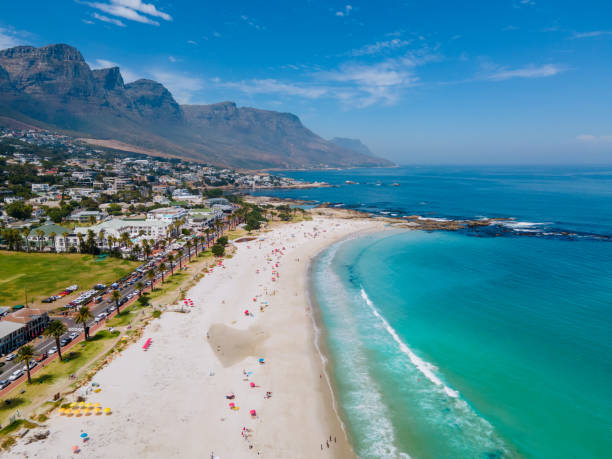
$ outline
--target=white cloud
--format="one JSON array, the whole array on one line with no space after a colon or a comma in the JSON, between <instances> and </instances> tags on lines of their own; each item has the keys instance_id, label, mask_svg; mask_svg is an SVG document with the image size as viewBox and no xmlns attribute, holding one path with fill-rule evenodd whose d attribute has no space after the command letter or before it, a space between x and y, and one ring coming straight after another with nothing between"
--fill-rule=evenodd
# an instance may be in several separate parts
<instances>
[{"instance_id":1,"label":"white cloud","mask_svg":"<svg viewBox=\"0 0 612 459\"><path fill-rule=\"evenodd\" d=\"M155 70L150 72L154 80L163 84L172 94L179 103L189 103L197 92L204 88L204 83L202 79L182 74L157 70Z\"/></svg>"},{"instance_id":2,"label":"white cloud","mask_svg":"<svg viewBox=\"0 0 612 459\"><path fill-rule=\"evenodd\" d=\"M598 31L593 31L585 32L577 33L579 32L574 33L573 38L577 39L586 38L590 38L608 35L612 35L612 31L602 30L596 30Z\"/></svg>"},{"instance_id":3,"label":"white cloud","mask_svg":"<svg viewBox=\"0 0 612 459\"><path fill-rule=\"evenodd\" d=\"M359 56L377 54L386 51L398 49L409 45L412 42L409 40L402 40L398 38L384 41L379 41L375 43L366 45L360 48L355 49L349 52L353 56Z\"/></svg>"},{"instance_id":4,"label":"white cloud","mask_svg":"<svg viewBox=\"0 0 612 459\"><path fill-rule=\"evenodd\" d=\"M83 19L82 22L89 25L95 24L95 22L87 19Z\"/></svg>"},{"instance_id":5,"label":"white cloud","mask_svg":"<svg viewBox=\"0 0 612 459\"><path fill-rule=\"evenodd\" d=\"M352 5L348 4L347 4L343 10L340 10L335 12L335 16L340 17L344 17L349 16L353 8Z\"/></svg>"},{"instance_id":6,"label":"white cloud","mask_svg":"<svg viewBox=\"0 0 612 459\"><path fill-rule=\"evenodd\" d=\"M584 143L594 144L605 143L612 143L612 135L597 136L589 134L581 134L576 137L577 140Z\"/></svg>"},{"instance_id":7,"label":"white cloud","mask_svg":"<svg viewBox=\"0 0 612 459\"><path fill-rule=\"evenodd\" d=\"M539 78L553 76L558 74L566 70L564 67L552 64L547 64L540 66L529 66L515 69L501 68L484 76L484 79L494 81L501 81L516 78Z\"/></svg>"},{"instance_id":8,"label":"white cloud","mask_svg":"<svg viewBox=\"0 0 612 459\"><path fill-rule=\"evenodd\" d=\"M261 94L276 94L290 96L298 96L310 99L316 99L326 94L329 90L322 86L309 85L305 83L298 84L282 82L275 79L257 79L245 80L237 82L222 82L218 78L213 80L219 86L238 90L246 94L252 95Z\"/></svg>"},{"instance_id":9,"label":"white cloud","mask_svg":"<svg viewBox=\"0 0 612 459\"><path fill-rule=\"evenodd\" d=\"M94 2L87 2L86 4L107 14L129 20L146 24L159 26L159 22L150 18L160 18L167 21L173 20L171 16L165 12L159 11L155 5L149 3L145 3L140 0L110 0L110 3ZM107 16L98 17L94 15L98 19L107 22L113 22ZM113 20L120 22L119 20Z\"/></svg>"},{"instance_id":10,"label":"white cloud","mask_svg":"<svg viewBox=\"0 0 612 459\"><path fill-rule=\"evenodd\" d=\"M257 30L264 30L267 28L266 27L258 23L253 19L245 15L241 15L240 18L243 22Z\"/></svg>"},{"instance_id":11,"label":"white cloud","mask_svg":"<svg viewBox=\"0 0 612 459\"><path fill-rule=\"evenodd\" d=\"M192 40L188 40L187 43L193 45L198 45L198 43L196 41Z\"/></svg>"},{"instance_id":12,"label":"white cloud","mask_svg":"<svg viewBox=\"0 0 612 459\"><path fill-rule=\"evenodd\" d=\"M169 61L173 63L177 62L177 58L173 57L175 56L169 55L171 56L168 56Z\"/></svg>"},{"instance_id":13,"label":"white cloud","mask_svg":"<svg viewBox=\"0 0 612 459\"><path fill-rule=\"evenodd\" d=\"M101 15L97 13L93 13L93 17L103 22L111 23L120 27L126 27L126 25L121 21L117 19L106 17L108 16Z\"/></svg>"},{"instance_id":14,"label":"white cloud","mask_svg":"<svg viewBox=\"0 0 612 459\"><path fill-rule=\"evenodd\" d=\"M0 28L0 49L11 48L22 44L19 38L17 33L11 30L4 28Z\"/></svg>"}]
</instances>

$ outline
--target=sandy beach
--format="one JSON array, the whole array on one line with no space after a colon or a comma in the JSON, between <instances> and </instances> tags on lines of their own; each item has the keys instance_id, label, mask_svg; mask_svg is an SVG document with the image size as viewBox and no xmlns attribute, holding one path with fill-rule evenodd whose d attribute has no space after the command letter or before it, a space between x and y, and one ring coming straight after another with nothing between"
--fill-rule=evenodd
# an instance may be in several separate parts
<instances>
[{"instance_id":1,"label":"sandy beach","mask_svg":"<svg viewBox=\"0 0 612 459\"><path fill-rule=\"evenodd\" d=\"M140 340L99 372L94 379L102 391L88 395L87 401L112 408L111 415L64 417L54 412L43 430L51 430L47 439L27 444L29 433L5 457L63 458L68 457L106 458L140 457L157 458L237 458L258 456L281 458L341 458L354 456L336 412L323 361L315 344L315 329L307 295L307 273L310 260L331 243L356 233L382 228L383 222L364 219L315 218L311 221L280 225L260 235L257 240L236 243L236 253L202 278L186 295L194 304L189 313L166 312L146 328ZM148 338L153 341L146 352L142 346ZM90 438L84 442L79 438L84 431ZM74 445L80 446L80 453L71 452Z\"/></svg>"}]
</instances>

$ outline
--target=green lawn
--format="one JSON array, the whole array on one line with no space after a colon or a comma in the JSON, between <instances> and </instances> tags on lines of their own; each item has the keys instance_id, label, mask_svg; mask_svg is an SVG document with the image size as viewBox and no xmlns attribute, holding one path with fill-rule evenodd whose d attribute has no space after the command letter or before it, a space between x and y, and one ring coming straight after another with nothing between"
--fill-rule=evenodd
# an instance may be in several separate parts
<instances>
[{"instance_id":1,"label":"green lawn","mask_svg":"<svg viewBox=\"0 0 612 459\"><path fill-rule=\"evenodd\" d=\"M53 384L61 380L68 380L69 375L92 363L95 357L102 352L107 341L117 339L120 333L110 333L103 329L91 337L89 341L80 343L74 346L67 352L63 353L64 361L55 360L32 377L32 384L24 384L9 394L10 404L0 403L0 422L3 426L9 416L14 413L16 409L22 409L30 405L34 399L39 398L47 393ZM21 393L21 389L25 389L25 393Z\"/></svg>"},{"instance_id":2,"label":"green lawn","mask_svg":"<svg viewBox=\"0 0 612 459\"><path fill-rule=\"evenodd\" d=\"M0 256L0 305L11 306L15 304L21 304L25 302L24 287L27 287L28 301L37 300L58 293L65 288L73 284L78 284L80 290L90 289L96 283L108 284L113 282L134 270L140 263L108 257L102 261L96 261L92 255L11 252L1 251Z\"/></svg>"}]
</instances>

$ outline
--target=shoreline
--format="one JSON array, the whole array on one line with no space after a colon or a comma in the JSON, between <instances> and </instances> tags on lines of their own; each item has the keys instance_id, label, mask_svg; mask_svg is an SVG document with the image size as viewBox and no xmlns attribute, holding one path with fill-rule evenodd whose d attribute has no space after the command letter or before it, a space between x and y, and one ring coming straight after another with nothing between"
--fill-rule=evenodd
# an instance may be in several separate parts
<instances>
[{"instance_id":1,"label":"shoreline","mask_svg":"<svg viewBox=\"0 0 612 459\"><path fill-rule=\"evenodd\" d=\"M276 225L259 233L256 241L236 243L236 253L203 277L186 295L194 300L195 306L188 314L166 312L146 327L136 345L130 346L92 378L102 387L101 393L86 399L112 408L112 415L71 419L53 412L43 429L51 432L46 439L27 444L31 436L20 439L7 457L69 457L70 449L84 428L91 440L82 445L86 457L132 456L139 457L201 457L212 452L218 458L262 456L275 457L355 457L334 391L329 358L324 350L324 329L316 321L316 310L309 291L309 272L319 254L341 240L384 228L385 222L375 219L344 219L316 216L312 221ZM235 392L240 411L230 412L224 395ZM277 270L276 282L265 281L267 270ZM144 354L140 346L149 337L154 341L150 349ZM261 308L248 316L242 314L245 307L257 307ZM243 426L250 430L246 443L239 433ZM265 391L272 392L272 397L266 401ZM256 417L248 416L251 409L256 409ZM264 366L257 363L259 357L265 358Z\"/></svg>"}]
</instances>

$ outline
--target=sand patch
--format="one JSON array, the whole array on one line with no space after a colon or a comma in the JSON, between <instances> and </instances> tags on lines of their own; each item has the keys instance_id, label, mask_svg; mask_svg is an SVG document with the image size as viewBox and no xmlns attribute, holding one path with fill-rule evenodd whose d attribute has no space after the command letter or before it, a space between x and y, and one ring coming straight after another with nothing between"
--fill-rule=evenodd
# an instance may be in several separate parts
<instances>
[{"instance_id":1,"label":"sand patch","mask_svg":"<svg viewBox=\"0 0 612 459\"><path fill-rule=\"evenodd\" d=\"M259 327L254 325L245 330L240 330L220 323L216 323L211 325L208 331L208 341L212 350L220 362L225 367L229 367L240 362L248 357L258 357L263 354L263 346L268 334Z\"/></svg>"}]
</instances>

